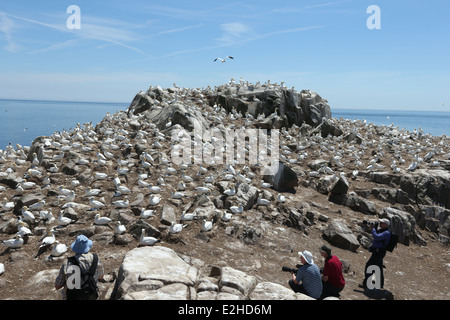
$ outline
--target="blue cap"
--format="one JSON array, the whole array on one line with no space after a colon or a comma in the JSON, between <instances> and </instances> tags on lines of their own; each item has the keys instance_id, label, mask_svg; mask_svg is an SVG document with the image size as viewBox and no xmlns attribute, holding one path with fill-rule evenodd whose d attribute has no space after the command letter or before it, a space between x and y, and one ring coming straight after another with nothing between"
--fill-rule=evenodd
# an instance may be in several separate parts
<instances>
[{"instance_id":1,"label":"blue cap","mask_svg":"<svg viewBox=\"0 0 450 320\"><path fill-rule=\"evenodd\" d=\"M71 245L71 249L76 253L79 254L83 254L88 252L91 248L93 244L93 241L88 239L87 237L83 235L79 235L76 239Z\"/></svg>"}]
</instances>

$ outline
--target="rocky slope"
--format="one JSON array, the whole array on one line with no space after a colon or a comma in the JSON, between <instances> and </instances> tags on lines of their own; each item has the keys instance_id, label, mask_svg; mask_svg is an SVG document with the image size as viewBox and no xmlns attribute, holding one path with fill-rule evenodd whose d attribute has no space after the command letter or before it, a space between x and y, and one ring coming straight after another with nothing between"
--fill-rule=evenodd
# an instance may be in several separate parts
<instances>
[{"instance_id":1,"label":"rocky slope","mask_svg":"<svg viewBox=\"0 0 450 320\"><path fill-rule=\"evenodd\" d=\"M318 265L323 265L317 247L328 242L338 257L345 262L347 286L342 293L341 299L419 299L448 299L450 263L448 247L450 223L450 139L445 136L434 137L417 130L411 132L391 126L377 126L360 120L334 119L327 101L308 89L298 92L281 84L232 82L215 88L194 89L150 87L149 91L138 93L127 110L109 114L98 124L77 124L75 128L36 139L30 147L10 147L0 153L0 196L2 201L0 228L0 241L12 239L24 225L32 232L23 236L24 243L16 250L2 244L0 256L0 299L59 299L61 294L53 289L54 279L63 260L71 254L70 250L58 257L51 254L54 245L39 248L43 237L53 230L57 241L69 246L78 234L84 234L94 240L93 251L99 254L106 272L105 282L101 283L102 299L304 299L286 289L289 275L280 270L283 265L296 266L299 251L308 250L312 252ZM180 145L179 133L187 133L189 146L211 147L216 140L207 135L197 134L217 130L223 135L243 129L265 129L272 136L279 132L280 166L269 175L262 175L262 166L249 161L252 151L251 139L242 142L243 156L232 163L211 156L208 163L200 160L194 152L189 163L176 163L173 151ZM371 239L362 220L373 220L380 217L388 217L401 242L386 258L386 289L369 293L359 289ZM159 241L149 247L140 245L141 231ZM172 223L185 225L180 233L171 233ZM139 269L150 255L155 267ZM212 229L204 232L202 225L204 220L212 222ZM105 225L95 218L97 214L112 220ZM124 233L115 233L118 222L127 229ZM127 271L127 266L139 265L137 274ZM192 220L182 221L182 213L192 214ZM71 218L66 226L60 216ZM231 219L226 220L223 213L231 213ZM103 205L97 209L94 201L100 201Z\"/></svg>"}]
</instances>

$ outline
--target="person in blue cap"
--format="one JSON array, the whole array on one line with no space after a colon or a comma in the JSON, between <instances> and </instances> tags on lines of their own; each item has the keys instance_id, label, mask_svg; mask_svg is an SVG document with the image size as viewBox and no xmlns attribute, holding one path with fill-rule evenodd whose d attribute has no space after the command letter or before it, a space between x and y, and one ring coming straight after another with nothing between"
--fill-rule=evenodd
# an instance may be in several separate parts
<instances>
[{"instance_id":1,"label":"person in blue cap","mask_svg":"<svg viewBox=\"0 0 450 320\"><path fill-rule=\"evenodd\" d=\"M67 259L62 265L55 281L55 289L58 290L64 288L65 290L63 295L66 299L95 300L99 296L97 291L84 293L79 290L69 290L72 289L78 289L75 284L81 285L81 279L75 279L75 277L80 277L90 271L92 272L93 278L96 288L97 281L103 279L104 273L103 266L96 254L89 252L93 245L93 241L89 239L84 235L78 235L75 241L71 244L71 248L75 255ZM95 270L91 270L93 265L94 263ZM74 296L73 292L76 292L76 297L72 297ZM79 271L77 274L76 270Z\"/></svg>"}]
</instances>

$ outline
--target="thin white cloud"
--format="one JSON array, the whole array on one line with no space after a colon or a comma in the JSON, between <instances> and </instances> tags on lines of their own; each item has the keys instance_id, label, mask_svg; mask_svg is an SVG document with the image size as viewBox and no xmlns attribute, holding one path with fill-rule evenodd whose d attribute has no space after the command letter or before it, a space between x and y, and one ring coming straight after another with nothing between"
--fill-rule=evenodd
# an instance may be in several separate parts
<instances>
[{"instance_id":1,"label":"thin white cloud","mask_svg":"<svg viewBox=\"0 0 450 320\"><path fill-rule=\"evenodd\" d=\"M267 33L261 34L253 34L252 36L240 39L236 37L233 42L231 38L227 39L231 41L223 41L215 45L200 47L189 49L175 51L159 56L155 56L144 59L136 60L128 63L136 63L145 61L150 60L156 60L181 55L198 52L211 50L230 46L243 44L254 41L277 35L291 33L301 32L326 27L323 25L315 25L317 26L299 27L300 28L285 29ZM243 28L239 29L236 25L234 31L240 30L244 30ZM234 36L241 34L236 32Z\"/></svg>"},{"instance_id":2,"label":"thin white cloud","mask_svg":"<svg viewBox=\"0 0 450 320\"><path fill-rule=\"evenodd\" d=\"M34 24L65 33L70 33L82 39L89 40L96 40L110 43L135 51L142 55L147 56L142 50L127 43L130 42L137 41L139 37L123 28L123 24L121 24L116 20L112 20L90 17L83 15L82 18L83 23L80 30L69 30L65 25L61 24L56 25L36 20L9 14L3 13L5 24L4 29L6 30L11 24L11 20L10 18ZM44 52L65 47L71 44L75 44L77 41L66 41L62 43L55 44L43 49L32 50L31 53Z\"/></svg>"},{"instance_id":3,"label":"thin white cloud","mask_svg":"<svg viewBox=\"0 0 450 320\"><path fill-rule=\"evenodd\" d=\"M238 22L235 22L231 23L221 24L221 28L223 32L221 37L217 39L216 39L220 45L221 44L226 45L231 44L242 39L244 37L248 37L252 32L252 30L246 25L242 23Z\"/></svg>"},{"instance_id":4,"label":"thin white cloud","mask_svg":"<svg viewBox=\"0 0 450 320\"><path fill-rule=\"evenodd\" d=\"M13 53L17 51L18 49L18 45L13 41L12 36L12 31L15 26L14 22L5 14L2 12L0 12L0 32L2 32L5 36L6 42L6 46L5 44L4 49L8 51Z\"/></svg>"}]
</instances>

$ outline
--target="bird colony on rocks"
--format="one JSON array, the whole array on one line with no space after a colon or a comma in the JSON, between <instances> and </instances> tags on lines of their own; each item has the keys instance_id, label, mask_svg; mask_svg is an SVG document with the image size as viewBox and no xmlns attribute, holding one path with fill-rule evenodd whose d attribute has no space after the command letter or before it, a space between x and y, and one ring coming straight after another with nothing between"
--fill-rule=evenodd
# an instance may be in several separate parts
<instances>
[{"instance_id":1,"label":"bird colony on rocks","mask_svg":"<svg viewBox=\"0 0 450 320\"><path fill-rule=\"evenodd\" d=\"M0 236L2 252L0 265L2 298L24 298L14 290L16 265L29 271L30 278L47 271L46 283L49 293L61 262L70 255L70 244L78 234L84 234L94 240L93 250L103 259L109 284L107 298L142 299L146 298L229 299L300 299L301 295L288 291L287 281L272 281L280 277L281 264L269 268L270 260L280 258L296 263L296 252L304 249L302 243L310 243L317 247L325 240L336 249L356 256L368 248L371 236L362 223L363 219L389 218L402 246L426 246L430 240L447 246L450 232L450 140L447 136L434 137L419 130L409 131L392 126L377 126L366 121L333 118L327 101L311 90L298 91L269 81L255 84L232 79L229 83L212 88L187 89L175 85L166 89L157 86L138 93L126 110L107 115L95 126L91 123L77 124L71 129L36 138L30 146L9 146L0 152L0 183L1 207ZM172 152L179 141L173 138L179 132L187 132L191 149L210 146L214 138L197 134L214 128L224 134L239 129L261 129L270 136L279 132L279 163L272 174L262 175L262 165L248 161L252 150L246 139L241 146L244 151L242 157L220 162L217 157L207 164L193 152L188 162L175 163ZM167 283L155 273L145 279L145 269L140 276L141 286L131 283L125 271L133 259L141 259L145 251L160 263L190 264L184 277L173 273ZM171 292L166 284L178 278ZM261 259L267 259L267 265L261 265ZM255 270L257 275L245 274ZM42 299L56 297L49 294Z\"/></svg>"}]
</instances>

